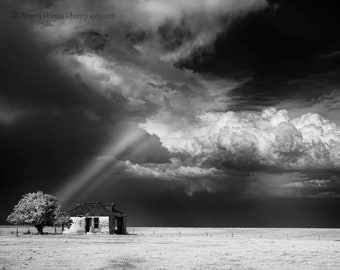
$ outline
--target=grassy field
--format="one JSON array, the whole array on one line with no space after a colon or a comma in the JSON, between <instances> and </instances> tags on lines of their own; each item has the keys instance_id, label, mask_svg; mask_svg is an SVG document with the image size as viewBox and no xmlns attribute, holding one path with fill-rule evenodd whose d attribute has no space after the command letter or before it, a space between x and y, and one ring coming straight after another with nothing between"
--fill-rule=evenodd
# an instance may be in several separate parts
<instances>
[{"instance_id":1,"label":"grassy field","mask_svg":"<svg viewBox=\"0 0 340 270\"><path fill-rule=\"evenodd\" d=\"M340 229L315 229L239 228L129 228L130 235L74 235L50 234L41 236L24 234L30 228L24 227L19 229L19 237L16 237L16 227L1 227L0 228L0 269L319 269L340 269ZM53 233L55 228L47 228L46 232ZM32 227L30 232L35 232Z\"/></svg>"}]
</instances>

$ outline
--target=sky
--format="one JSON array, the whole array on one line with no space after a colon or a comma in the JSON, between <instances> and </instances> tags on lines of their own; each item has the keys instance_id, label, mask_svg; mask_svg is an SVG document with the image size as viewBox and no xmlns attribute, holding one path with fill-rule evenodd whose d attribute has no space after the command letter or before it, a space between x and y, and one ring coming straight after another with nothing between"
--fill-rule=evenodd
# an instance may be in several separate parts
<instances>
[{"instance_id":1,"label":"sky","mask_svg":"<svg viewBox=\"0 0 340 270\"><path fill-rule=\"evenodd\" d=\"M192 226L339 227L340 182L340 29L336 1L278 0L171 0L104 0L100 1L80 0L71 1L5 0L0 3L0 62L0 143L1 155L0 170L2 185L0 200L0 222L4 223L8 214L23 194L39 190L57 196L66 211L76 203L91 201L115 201L117 208L129 215L128 226Z\"/></svg>"}]
</instances>

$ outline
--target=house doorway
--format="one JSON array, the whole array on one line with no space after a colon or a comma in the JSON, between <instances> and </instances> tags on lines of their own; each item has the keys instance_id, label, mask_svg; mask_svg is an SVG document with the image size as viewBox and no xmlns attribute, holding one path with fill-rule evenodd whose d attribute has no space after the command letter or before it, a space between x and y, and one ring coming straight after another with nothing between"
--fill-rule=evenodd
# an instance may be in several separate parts
<instances>
[{"instance_id":1,"label":"house doorway","mask_svg":"<svg viewBox=\"0 0 340 270\"><path fill-rule=\"evenodd\" d=\"M85 233L88 233L90 230L92 218L86 218L85 227Z\"/></svg>"},{"instance_id":2,"label":"house doorway","mask_svg":"<svg viewBox=\"0 0 340 270\"><path fill-rule=\"evenodd\" d=\"M119 234L125 234L126 232L126 222L125 217L120 217L118 218L117 219L117 228L116 233Z\"/></svg>"}]
</instances>

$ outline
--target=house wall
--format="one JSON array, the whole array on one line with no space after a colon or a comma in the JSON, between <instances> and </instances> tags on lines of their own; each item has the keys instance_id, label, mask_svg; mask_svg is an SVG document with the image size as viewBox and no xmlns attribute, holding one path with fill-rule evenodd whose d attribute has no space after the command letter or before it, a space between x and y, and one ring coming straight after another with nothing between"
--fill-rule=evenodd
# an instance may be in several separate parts
<instances>
[{"instance_id":1,"label":"house wall","mask_svg":"<svg viewBox=\"0 0 340 270\"><path fill-rule=\"evenodd\" d=\"M73 222L70 228L65 228L64 232L62 233L80 233L84 234L85 232L86 218L84 217L71 217L71 218ZM94 229L94 218L96 217L91 217L92 219L90 231L89 233L110 233L110 221L109 217L98 217L99 219L99 228ZM111 221L111 225L112 227L112 223Z\"/></svg>"},{"instance_id":2,"label":"house wall","mask_svg":"<svg viewBox=\"0 0 340 270\"><path fill-rule=\"evenodd\" d=\"M64 232L62 233L85 233L85 218L83 217L71 217L71 218L73 222L70 228L65 228Z\"/></svg>"}]
</instances>

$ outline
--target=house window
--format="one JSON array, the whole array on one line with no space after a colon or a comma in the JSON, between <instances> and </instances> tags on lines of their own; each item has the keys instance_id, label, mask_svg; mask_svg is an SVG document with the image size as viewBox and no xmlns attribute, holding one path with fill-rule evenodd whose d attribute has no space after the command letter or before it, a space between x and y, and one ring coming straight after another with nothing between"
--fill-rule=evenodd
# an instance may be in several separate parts
<instances>
[{"instance_id":1,"label":"house window","mask_svg":"<svg viewBox=\"0 0 340 270\"><path fill-rule=\"evenodd\" d=\"M94 228L99 228L99 218L94 218Z\"/></svg>"}]
</instances>

